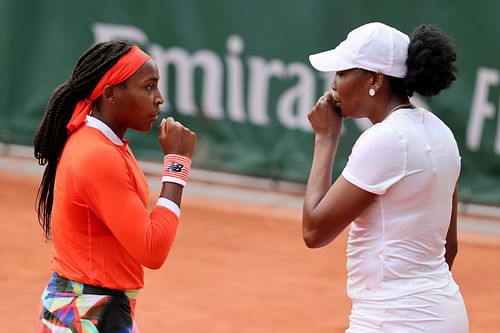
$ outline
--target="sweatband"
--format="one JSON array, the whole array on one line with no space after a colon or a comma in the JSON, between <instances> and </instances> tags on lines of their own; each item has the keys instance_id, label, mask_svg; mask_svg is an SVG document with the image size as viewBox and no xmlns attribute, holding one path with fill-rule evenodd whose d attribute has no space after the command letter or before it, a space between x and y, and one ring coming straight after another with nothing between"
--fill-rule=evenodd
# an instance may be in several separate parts
<instances>
[{"instance_id":1,"label":"sweatband","mask_svg":"<svg viewBox=\"0 0 500 333\"><path fill-rule=\"evenodd\" d=\"M182 186L186 185L190 170L191 164L191 159L181 155L173 154L168 154L164 156L164 160L162 176L162 182L169 182L178 184Z\"/></svg>"}]
</instances>

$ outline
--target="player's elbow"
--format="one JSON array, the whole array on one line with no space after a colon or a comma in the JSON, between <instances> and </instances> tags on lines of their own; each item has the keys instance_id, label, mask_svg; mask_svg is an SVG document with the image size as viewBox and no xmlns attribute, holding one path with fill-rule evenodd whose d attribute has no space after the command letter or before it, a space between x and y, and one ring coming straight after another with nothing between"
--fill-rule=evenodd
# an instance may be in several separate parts
<instances>
[{"instance_id":1,"label":"player's elbow","mask_svg":"<svg viewBox=\"0 0 500 333\"><path fill-rule=\"evenodd\" d=\"M165 258L153 258L143 261L142 265L147 268L149 269L156 270L161 268L165 261Z\"/></svg>"},{"instance_id":2,"label":"player's elbow","mask_svg":"<svg viewBox=\"0 0 500 333\"><path fill-rule=\"evenodd\" d=\"M305 245L309 248L318 248L323 246L327 244L328 242L324 239L324 235L320 230L310 227L309 227L305 224L303 224L303 231L302 229L303 238Z\"/></svg>"},{"instance_id":3,"label":"player's elbow","mask_svg":"<svg viewBox=\"0 0 500 333\"><path fill-rule=\"evenodd\" d=\"M327 245L335 239L340 233L342 229L336 227L332 220L316 216L309 214L303 214L302 224L302 228L303 238L305 245L309 248L319 248Z\"/></svg>"},{"instance_id":4,"label":"player's elbow","mask_svg":"<svg viewBox=\"0 0 500 333\"><path fill-rule=\"evenodd\" d=\"M148 253L141 261L141 264L145 267L154 270L160 269L166 260L169 251L167 250L168 251L162 250L164 251L156 251Z\"/></svg>"},{"instance_id":5,"label":"player's elbow","mask_svg":"<svg viewBox=\"0 0 500 333\"><path fill-rule=\"evenodd\" d=\"M303 238L305 245L309 248L319 248L327 245L335 238L333 237L325 237L325 235L319 232L315 231L311 231L309 232L305 231L304 233L303 231Z\"/></svg>"},{"instance_id":6,"label":"player's elbow","mask_svg":"<svg viewBox=\"0 0 500 333\"><path fill-rule=\"evenodd\" d=\"M320 241L314 235L310 233L303 233L303 238L305 245L309 248L318 248L322 246Z\"/></svg>"}]
</instances>

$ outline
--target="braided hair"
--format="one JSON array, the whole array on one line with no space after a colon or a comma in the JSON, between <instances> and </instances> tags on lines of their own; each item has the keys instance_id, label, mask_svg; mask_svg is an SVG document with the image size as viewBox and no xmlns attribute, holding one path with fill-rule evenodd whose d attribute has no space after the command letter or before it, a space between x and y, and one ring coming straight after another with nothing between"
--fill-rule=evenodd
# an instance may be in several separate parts
<instances>
[{"instance_id":1,"label":"braided hair","mask_svg":"<svg viewBox=\"0 0 500 333\"><path fill-rule=\"evenodd\" d=\"M456 78L458 73L458 69L455 64L457 57L456 51L449 37L444 34L438 27L431 25L420 25L414 31L410 37L410 42L408 48L408 54L406 62L407 68L407 76L403 79L389 77L389 82L393 91L397 94L411 97L416 92L422 96L429 98L438 94L444 89L448 88Z\"/></svg>"},{"instance_id":2,"label":"braided hair","mask_svg":"<svg viewBox=\"0 0 500 333\"><path fill-rule=\"evenodd\" d=\"M42 120L33 138L34 155L40 165L46 165L38 191L36 208L39 222L43 229L45 237L49 241L51 234L51 217L54 194L54 187L57 165L64 146L69 136L67 125L72 116L73 111L78 101L89 97L99 81L110 68L126 53L130 50L133 44L126 41L112 41L97 44L88 49L79 59L74 69L70 80L57 87L54 91L47 105Z\"/></svg>"}]
</instances>

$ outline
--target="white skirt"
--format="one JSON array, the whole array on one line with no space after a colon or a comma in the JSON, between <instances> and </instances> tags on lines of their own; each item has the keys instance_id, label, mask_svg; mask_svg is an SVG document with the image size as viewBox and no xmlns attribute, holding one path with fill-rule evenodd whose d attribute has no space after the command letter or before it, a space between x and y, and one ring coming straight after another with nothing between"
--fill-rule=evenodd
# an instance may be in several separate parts
<instances>
[{"instance_id":1,"label":"white skirt","mask_svg":"<svg viewBox=\"0 0 500 333\"><path fill-rule=\"evenodd\" d=\"M468 333L468 319L466 309L459 290L453 295L449 295L426 293L413 295L391 300L377 301L373 301L353 300L352 310L349 319L350 323L349 328L344 332L349 333L431 333Z\"/></svg>"}]
</instances>

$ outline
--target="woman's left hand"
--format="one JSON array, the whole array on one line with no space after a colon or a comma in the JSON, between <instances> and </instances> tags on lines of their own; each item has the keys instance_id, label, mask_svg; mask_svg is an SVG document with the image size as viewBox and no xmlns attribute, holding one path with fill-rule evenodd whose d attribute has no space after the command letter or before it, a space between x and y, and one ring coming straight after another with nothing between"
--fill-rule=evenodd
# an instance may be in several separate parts
<instances>
[{"instance_id":1,"label":"woman's left hand","mask_svg":"<svg viewBox=\"0 0 500 333\"><path fill-rule=\"evenodd\" d=\"M342 118L338 109L335 104L333 96L330 92L325 92L323 96L320 97L315 106L311 110L308 115L308 118L312 126L316 136L322 136L334 138L338 138L340 134L342 125Z\"/></svg>"}]
</instances>

